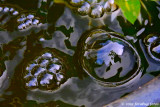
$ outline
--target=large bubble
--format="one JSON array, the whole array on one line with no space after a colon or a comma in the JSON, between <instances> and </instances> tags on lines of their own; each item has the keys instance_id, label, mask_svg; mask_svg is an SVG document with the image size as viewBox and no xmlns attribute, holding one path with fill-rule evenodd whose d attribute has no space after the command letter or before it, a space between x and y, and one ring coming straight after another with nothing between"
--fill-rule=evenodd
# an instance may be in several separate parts
<instances>
[{"instance_id":1,"label":"large bubble","mask_svg":"<svg viewBox=\"0 0 160 107\"><path fill-rule=\"evenodd\" d=\"M123 84L134 78L140 71L140 69L141 61L137 51L136 50L131 44L119 36L115 33L107 32L103 30L98 29L93 31L87 35L84 36L86 36L83 42L80 43L82 48L81 61L80 61L84 70L94 79L100 82L100 83L104 83L106 85L111 86L115 86Z\"/></svg>"},{"instance_id":2,"label":"large bubble","mask_svg":"<svg viewBox=\"0 0 160 107\"><path fill-rule=\"evenodd\" d=\"M151 34L147 36L144 40L145 44L147 47L148 55L149 53L150 57L152 57L154 60L159 61L160 61L160 39L158 35L154 34Z\"/></svg>"}]
</instances>

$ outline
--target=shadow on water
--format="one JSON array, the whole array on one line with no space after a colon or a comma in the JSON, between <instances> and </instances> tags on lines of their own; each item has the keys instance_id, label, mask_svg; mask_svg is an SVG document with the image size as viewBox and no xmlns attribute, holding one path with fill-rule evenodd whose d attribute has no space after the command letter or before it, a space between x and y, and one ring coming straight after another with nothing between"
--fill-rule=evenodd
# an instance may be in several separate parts
<instances>
[{"instance_id":1,"label":"shadow on water","mask_svg":"<svg viewBox=\"0 0 160 107\"><path fill-rule=\"evenodd\" d=\"M23 2L18 0L13 1L11 0L4 0L0 6L0 21L4 23L0 23L0 107L10 107L14 106L18 107L25 106L37 107L45 106L52 107L57 106L64 107L78 106L95 107L107 104L133 91L158 75L160 70L159 53L159 49L160 25L160 4L150 1L144 1L148 12L143 8L141 10L141 21L137 20L134 25L125 20L119 9L110 14L104 14L102 18L94 19L89 16L82 16L74 11L74 5L71 9L62 4L57 4L50 0L46 1L40 0L35 0L32 2L25 0ZM122 80L118 78L121 72L125 74L125 69L128 70L129 68L123 69L124 65L123 56L118 52L124 50L114 50L111 55L108 50L105 54L108 54L114 58L106 57L111 62L101 61L105 58L101 56L104 51L98 57L93 51L93 54L88 54L89 61L86 57L85 62L89 70L85 72L84 68L82 54L87 48L91 53L91 49L103 49L103 46L110 47L111 45L123 48L124 46L133 47L137 52L141 60L141 69L142 75L138 75L138 79L134 79L130 82L120 87L109 87L102 83L99 84L99 81L112 82L114 86L116 85L113 83ZM99 67L105 63L107 65L105 75L106 71L108 73L110 69L118 69L119 73L115 74L111 73L104 77L103 73L97 75L100 77L96 77L97 74L92 74L96 67ZM135 57L127 60L134 69L139 65L135 66L138 62ZM94 33L93 32L100 29L107 33L107 40L102 32ZM135 55L131 47L131 50L127 50L125 55L130 58L127 53L132 52L133 56ZM120 69L112 67L116 63L121 64ZM95 60L100 57L96 64L98 65L95 66ZM33 14L34 18L26 18ZM28 24L26 20L32 20L32 22ZM118 36L114 36L112 32L116 32ZM18 22L17 19L25 19L22 21ZM98 82L94 80L94 77L98 78ZM98 34L98 38L92 38ZM35 19L41 21L36 23ZM109 76L116 76L113 78L109 78ZM17 26L22 25L20 29ZM109 38L113 36L117 38ZM131 74L134 74L131 69ZM122 79L129 78L126 77Z\"/></svg>"}]
</instances>

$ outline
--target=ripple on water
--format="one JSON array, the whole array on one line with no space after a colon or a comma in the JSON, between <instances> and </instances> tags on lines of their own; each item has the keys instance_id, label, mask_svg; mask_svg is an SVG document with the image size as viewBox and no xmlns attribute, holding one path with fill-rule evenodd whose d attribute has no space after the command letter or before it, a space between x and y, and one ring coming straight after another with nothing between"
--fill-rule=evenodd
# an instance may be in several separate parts
<instances>
[{"instance_id":1,"label":"ripple on water","mask_svg":"<svg viewBox=\"0 0 160 107\"><path fill-rule=\"evenodd\" d=\"M103 84L107 86L114 86L121 85L127 82L135 77L141 70L140 71L141 61L139 55L135 48L128 42L125 40L121 38L115 33L106 32L106 31L98 29L93 31L87 35L85 35L85 39L80 43L82 48L80 61L84 70L94 79Z\"/></svg>"}]
</instances>

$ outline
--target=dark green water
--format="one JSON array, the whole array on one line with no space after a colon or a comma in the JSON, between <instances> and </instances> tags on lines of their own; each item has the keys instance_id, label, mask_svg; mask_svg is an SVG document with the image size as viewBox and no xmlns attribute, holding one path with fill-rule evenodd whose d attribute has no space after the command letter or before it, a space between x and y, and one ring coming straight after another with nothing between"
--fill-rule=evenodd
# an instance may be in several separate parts
<instances>
[{"instance_id":1,"label":"dark green water","mask_svg":"<svg viewBox=\"0 0 160 107\"><path fill-rule=\"evenodd\" d=\"M52 107L56 106L65 107L77 106L96 107L102 106L111 102L135 90L152 79L160 73L160 56L159 58L160 51L159 47L160 29L160 3L142 0L148 10L148 14L142 6L141 11L141 17L133 25L126 21L118 9L109 14L103 13L99 15L102 17L94 19L92 15L81 16L80 14L76 12L76 6L71 3L69 8L63 4L57 4L50 0L45 1L37 0L30 1L28 0L1 0L0 5L0 107L42 107L40 106ZM106 55L108 57L101 57ZM124 51L125 54L121 55Z\"/></svg>"}]
</instances>

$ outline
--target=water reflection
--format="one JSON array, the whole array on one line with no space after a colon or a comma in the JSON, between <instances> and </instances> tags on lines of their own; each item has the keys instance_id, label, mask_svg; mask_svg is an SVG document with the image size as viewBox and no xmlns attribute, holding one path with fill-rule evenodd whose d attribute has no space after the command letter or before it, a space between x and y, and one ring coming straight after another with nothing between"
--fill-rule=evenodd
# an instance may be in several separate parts
<instances>
[{"instance_id":1,"label":"water reflection","mask_svg":"<svg viewBox=\"0 0 160 107\"><path fill-rule=\"evenodd\" d=\"M1 5L6 14L1 11L2 17L7 15L8 18L12 17L7 21L4 17L6 24L1 25L0 40L2 48L2 60L0 57L2 65L6 65L6 69L0 78L0 106L7 106L11 104L16 105L15 103L19 103L26 106L44 106L59 105L66 106L70 104L80 106L84 105L88 107L98 107L108 103L119 98L127 93L129 93L153 78L148 72L157 71L160 70L158 61L149 60L152 58L147 57L143 57L143 54L147 55L146 51L141 52L145 47L139 45L139 40L143 39L143 35L150 32L158 32L159 26L158 19L153 19L152 26L150 26L150 20L146 19L146 14L142 19L142 21L145 26L141 25L136 21L135 26L128 23L120 13L120 10L112 13L113 10L117 8L111 0L106 1L88 0L66 0L71 5L71 9L62 4L57 4L51 0L33 0L32 3L27 0L17 0L13 1L9 0L4 0L15 5L8 6L7 4ZM140 66L145 66L145 71L147 68L147 73L143 75L140 74L134 78L122 87L113 88L109 88L104 85L104 82L100 85L91 78L94 77L98 80L113 83L109 86L117 86L118 81L122 82L132 76L137 71L140 64L139 54L144 63ZM96 33L91 32L92 27L93 29L102 28L109 31L108 28L114 31L125 35L128 41L134 41L134 46L129 42L118 36L120 34L110 33L106 33L104 30ZM86 46L86 56L80 55L86 58L85 61L75 68L75 64L83 60L75 54L84 52L84 46ZM81 64L85 64L85 68L89 68L90 77L81 69ZM153 17L157 16L156 5L152 6L155 11L151 11ZM159 45L153 45L153 52L158 53ZM82 42L77 43L83 34L87 34L86 37ZM22 23L28 26L21 27L23 30L10 31L17 29ZM148 40L153 43L158 43L156 37ZM18 13L18 17L11 14L14 8ZM32 22L36 19L45 24L38 26L38 21ZM86 17L82 17L78 14L84 15L88 15L95 18ZM10 59L4 62L3 55ZM23 11L16 7L18 6L22 7ZM139 55L138 54L134 47L138 48ZM92 38L88 38L88 34L91 34ZM76 9L76 15L72 10ZM143 20L148 20L144 24ZM103 14L110 12L112 14ZM103 16L103 18L97 18ZM34 23L36 25L32 27ZM77 78L82 77L84 78Z\"/></svg>"}]
</instances>

